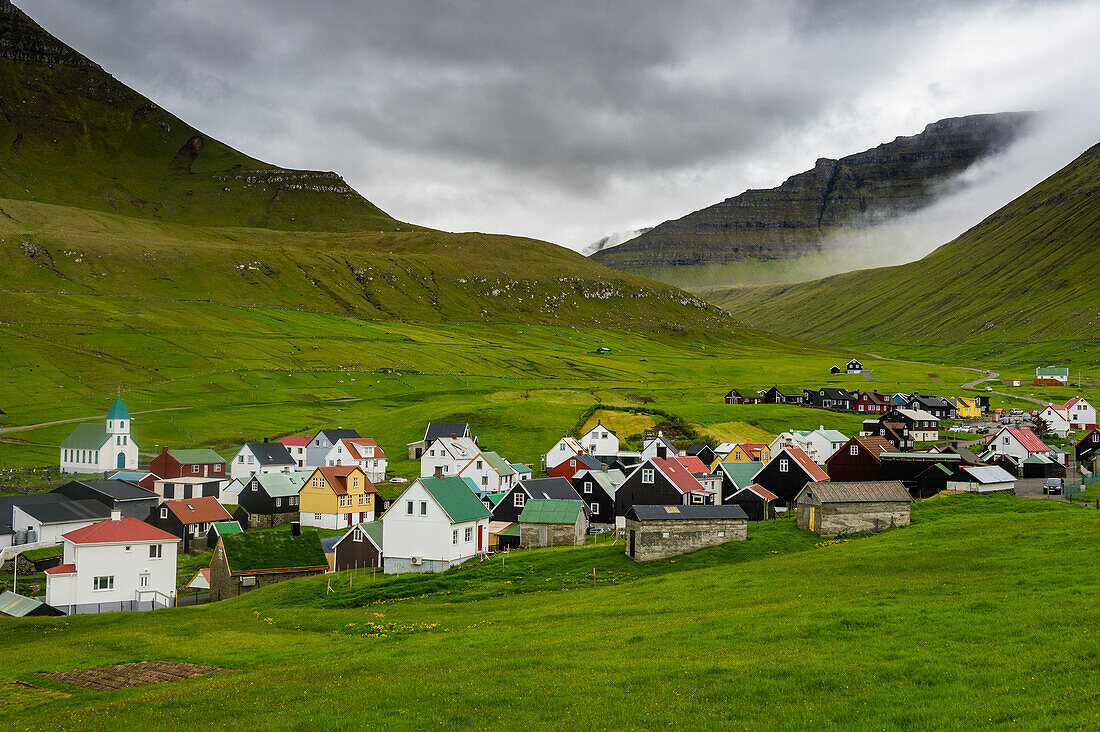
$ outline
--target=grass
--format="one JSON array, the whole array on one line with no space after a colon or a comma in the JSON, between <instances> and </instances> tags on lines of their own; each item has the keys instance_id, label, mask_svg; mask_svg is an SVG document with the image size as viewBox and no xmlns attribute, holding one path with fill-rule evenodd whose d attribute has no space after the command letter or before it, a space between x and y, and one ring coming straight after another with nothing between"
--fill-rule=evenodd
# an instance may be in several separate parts
<instances>
[{"instance_id":1,"label":"grass","mask_svg":"<svg viewBox=\"0 0 1100 732\"><path fill-rule=\"evenodd\" d=\"M775 729L809 725L824 728L968 728L1006 726L1029 728L1088 728L1098 722L1091 677L1100 649L1087 624L1067 621L1067 611L1095 606L1099 514L1056 502L962 495L917 502L912 527L831 543L795 531L788 520L750 527L754 539L724 553L712 551L638 567L603 545L513 554L509 578L523 590L510 590L496 561L436 578L406 578L343 588L347 573L332 577L343 602L318 594L327 578L303 579L255 591L231 601L156 613L0 621L8 656L0 677L45 689L23 706L0 707L0 721L23 728L132 727L201 712L215 729L247 714L252 726L345 726L352 706L357 724L483 726L492 723L549 727L728 726ZM102 694L36 677L36 673L141 660L174 660L238 669L234 674ZM562 677L586 679L583 699ZM592 565L608 571L608 581L591 584ZM390 590L402 584L414 591L405 598ZM71 698L47 698L62 690ZM330 703L336 691L345 705ZM380 686L400 691L378 695Z\"/></svg>"}]
</instances>

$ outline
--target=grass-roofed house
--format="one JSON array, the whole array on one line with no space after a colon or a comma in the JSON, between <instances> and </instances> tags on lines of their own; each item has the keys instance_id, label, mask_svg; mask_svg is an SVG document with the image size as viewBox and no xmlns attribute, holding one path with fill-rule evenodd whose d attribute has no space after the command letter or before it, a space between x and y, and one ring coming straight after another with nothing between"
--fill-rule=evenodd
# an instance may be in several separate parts
<instances>
[{"instance_id":1,"label":"grass-roofed house","mask_svg":"<svg viewBox=\"0 0 1100 732\"><path fill-rule=\"evenodd\" d=\"M584 544L589 523L584 503L579 500L558 500L534 499L527 502L519 517L520 547L580 546Z\"/></svg>"},{"instance_id":2,"label":"grass-roofed house","mask_svg":"<svg viewBox=\"0 0 1100 732\"><path fill-rule=\"evenodd\" d=\"M889 481L859 482L816 482L806 485L796 498L798 528L815 532L823 536L833 536L909 525L912 498L902 481Z\"/></svg>"},{"instance_id":3,"label":"grass-roofed house","mask_svg":"<svg viewBox=\"0 0 1100 732\"><path fill-rule=\"evenodd\" d=\"M488 548L487 534L491 514L465 480L456 476L418 478L396 499L381 517L385 542L383 566L385 573L442 572L474 556L486 553Z\"/></svg>"},{"instance_id":4,"label":"grass-roofed house","mask_svg":"<svg viewBox=\"0 0 1100 732\"><path fill-rule=\"evenodd\" d=\"M304 529L297 535L288 531L253 531L221 536L214 551L210 568L210 600L217 601L231 598L256 588L296 578L325 573L330 568L316 530Z\"/></svg>"}]
</instances>

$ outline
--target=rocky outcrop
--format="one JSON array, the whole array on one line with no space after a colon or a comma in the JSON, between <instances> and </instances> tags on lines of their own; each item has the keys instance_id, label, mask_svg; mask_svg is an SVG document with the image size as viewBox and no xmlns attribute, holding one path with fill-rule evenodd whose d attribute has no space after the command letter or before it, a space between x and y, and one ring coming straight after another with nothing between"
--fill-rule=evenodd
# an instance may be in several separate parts
<instances>
[{"instance_id":1,"label":"rocky outcrop","mask_svg":"<svg viewBox=\"0 0 1100 732\"><path fill-rule=\"evenodd\" d=\"M0 23L0 58L25 62L60 64L71 66L80 66L99 67L94 62L52 36L8 0L0 0L0 16L6 16L5 22Z\"/></svg>"},{"instance_id":2,"label":"rocky outcrop","mask_svg":"<svg viewBox=\"0 0 1100 732\"><path fill-rule=\"evenodd\" d=\"M836 160L820 158L812 169L793 176L776 188L749 191L673 221L668 221L623 244L596 252L591 257L603 264L620 269L733 263L745 260L793 259L820 251L828 236L846 227L862 228L919 210L953 187L954 179L976 161L1002 150L1024 133L1033 117L1030 113L1001 113L945 119L928 125L921 134L896 139L879 147Z\"/></svg>"}]
</instances>

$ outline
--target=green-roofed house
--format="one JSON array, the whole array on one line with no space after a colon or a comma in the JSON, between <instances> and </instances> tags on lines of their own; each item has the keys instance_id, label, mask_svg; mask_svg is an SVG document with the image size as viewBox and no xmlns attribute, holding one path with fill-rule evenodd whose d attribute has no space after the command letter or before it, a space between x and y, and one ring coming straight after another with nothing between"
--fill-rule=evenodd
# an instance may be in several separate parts
<instances>
[{"instance_id":1,"label":"green-roofed house","mask_svg":"<svg viewBox=\"0 0 1100 732\"><path fill-rule=\"evenodd\" d=\"M457 476L418 478L393 502L381 518L385 542L383 566L385 573L442 572L475 556L484 555L488 550L487 533L491 514L466 481Z\"/></svg>"},{"instance_id":2,"label":"green-roofed house","mask_svg":"<svg viewBox=\"0 0 1100 732\"><path fill-rule=\"evenodd\" d=\"M1068 384L1069 380L1069 369L1065 367L1050 367L1037 367L1034 382L1035 385L1059 385L1064 386Z\"/></svg>"},{"instance_id":3,"label":"green-roofed house","mask_svg":"<svg viewBox=\"0 0 1100 732\"><path fill-rule=\"evenodd\" d=\"M41 601L23 596L7 590L0 592L0 616L17 617L61 616L65 613Z\"/></svg>"},{"instance_id":4,"label":"green-roofed house","mask_svg":"<svg viewBox=\"0 0 1100 732\"><path fill-rule=\"evenodd\" d=\"M216 546L218 538L225 535L241 533L243 532L241 525L236 521L217 521L212 523L207 535L207 547Z\"/></svg>"},{"instance_id":5,"label":"green-roofed house","mask_svg":"<svg viewBox=\"0 0 1100 732\"><path fill-rule=\"evenodd\" d=\"M210 567L210 600L217 601L231 598L256 588L295 578L325 573L330 569L316 529L302 529L300 535L295 536L291 531L253 531L221 535L214 551Z\"/></svg>"},{"instance_id":6,"label":"green-roofed house","mask_svg":"<svg viewBox=\"0 0 1100 732\"><path fill-rule=\"evenodd\" d=\"M527 501L519 517L520 547L580 546L584 544L588 526L588 520L583 501L573 500L532 499Z\"/></svg>"},{"instance_id":7,"label":"green-roofed house","mask_svg":"<svg viewBox=\"0 0 1100 732\"><path fill-rule=\"evenodd\" d=\"M383 523L379 520L360 523L338 539L333 548L333 568L337 571L353 569L382 567L383 553Z\"/></svg>"},{"instance_id":8,"label":"green-roofed house","mask_svg":"<svg viewBox=\"0 0 1100 732\"><path fill-rule=\"evenodd\" d=\"M462 469L459 474L473 479L481 492L498 492L510 490L518 481L518 473L507 460L495 452L484 451Z\"/></svg>"},{"instance_id":9,"label":"green-roofed house","mask_svg":"<svg viewBox=\"0 0 1100 732\"><path fill-rule=\"evenodd\" d=\"M716 468L721 477L721 504L727 504L734 495L743 489L755 483L755 476L764 468L764 463L760 461L736 461L730 460L719 462Z\"/></svg>"},{"instance_id":10,"label":"green-roofed house","mask_svg":"<svg viewBox=\"0 0 1100 732\"><path fill-rule=\"evenodd\" d=\"M119 470L136 470L138 466L138 446L131 436L131 418L119 396L114 403L102 423L86 423L78 424L60 446L60 469L61 473L87 474Z\"/></svg>"},{"instance_id":11,"label":"green-roofed house","mask_svg":"<svg viewBox=\"0 0 1100 732\"><path fill-rule=\"evenodd\" d=\"M170 479L186 477L210 477L222 479L228 478L226 460L209 448L169 450L166 446L159 455L150 462L150 471L162 479Z\"/></svg>"},{"instance_id":12,"label":"green-roofed house","mask_svg":"<svg viewBox=\"0 0 1100 732\"><path fill-rule=\"evenodd\" d=\"M519 463L509 463L510 467L516 471L516 481L518 482L532 479L533 475L532 467L531 468L525 464Z\"/></svg>"}]
</instances>

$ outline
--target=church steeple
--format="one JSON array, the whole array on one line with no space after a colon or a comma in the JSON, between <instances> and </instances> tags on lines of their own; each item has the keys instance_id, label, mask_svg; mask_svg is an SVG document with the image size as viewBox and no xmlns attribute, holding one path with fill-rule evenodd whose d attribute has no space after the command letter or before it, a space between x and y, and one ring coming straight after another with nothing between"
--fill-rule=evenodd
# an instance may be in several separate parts
<instances>
[{"instance_id":1,"label":"church steeple","mask_svg":"<svg viewBox=\"0 0 1100 732\"><path fill-rule=\"evenodd\" d=\"M130 432L129 426L131 418L129 413L122 401L121 397L117 397L106 418L107 424L107 433L112 435L129 434Z\"/></svg>"}]
</instances>

